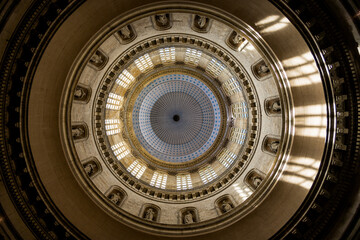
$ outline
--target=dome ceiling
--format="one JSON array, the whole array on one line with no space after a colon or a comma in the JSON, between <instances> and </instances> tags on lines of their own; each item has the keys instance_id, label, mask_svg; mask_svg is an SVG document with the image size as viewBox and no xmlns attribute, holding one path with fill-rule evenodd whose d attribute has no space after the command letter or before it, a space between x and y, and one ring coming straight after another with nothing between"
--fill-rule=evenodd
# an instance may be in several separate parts
<instances>
[{"instance_id":1,"label":"dome ceiling","mask_svg":"<svg viewBox=\"0 0 360 240\"><path fill-rule=\"evenodd\" d=\"M149 220L160 224L152 230L159 234L164 230L183 235L187 229L193 229L192 225L216 220L220 215L233 213L239 216L252 209L244 206L261 202L265 195L252 196L256 191L263 192L272 187L281 172L281 167L286 160L282 148L289 145L288 133L292 127L288 104L292 100L283 98L285 80L278 71L280 67L271 52L245 23L239 22L236 27L229 22L219 21L209 12L201 12L198 8L183 10L174 8L170 11L162 12L165 7L139 14L136 21L126 22L115 20L111 29L98 34L106 38L96 40L97 46L85 49L79 62L68 80L70 91L65 91L64 109L72 108L62 117L69 120L64 127L70 150L76 152L74 159L69 152L69 160L78 169L75 173L79 178L84 178L84 170L88 177L84 181L91 181L102 194L94 198L101 204L112 207L120 215L127 216L130 225L134 215L139 218L136 222ZM78 96L75 89L85 89L96 96ZM202 203L206 199L213 204L212 210ZM200 225L197 230L191 230L192 234L203 231ZM169 230L174 227L181 227L181 230ZM229 224L225 221L216 225ZM143 227L137 223L137 228Z\"/></svg>"}]
</instances>

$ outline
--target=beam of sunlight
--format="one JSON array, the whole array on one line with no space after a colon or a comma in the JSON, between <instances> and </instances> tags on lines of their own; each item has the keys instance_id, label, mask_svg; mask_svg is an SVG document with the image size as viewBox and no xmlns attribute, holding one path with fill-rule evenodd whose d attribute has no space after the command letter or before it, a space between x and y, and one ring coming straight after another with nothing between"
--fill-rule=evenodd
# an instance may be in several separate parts
<instances>
[{"instance_id":1,"label":"beam of sunlight","mask_svg":"<svg viewBox=\"0 0 360 240\"><path fill-rule=\"evenodd\" d=\"M283 180L286 182L293 184L298 185L306 189L310 189L316 176L318 172L318 169L320 165L320 161L319 159L315 159L304 157L292 157L292 159L283 175Z\"/></svg>"},{"instance_id":2,"label":"beam of sunlight","mask_svg":"<svg viewBox=\"0 0 360 240\"><path fill-rule=\"evenodd\" d=\"M281 20L275 21L271 24L262 24L261 26L263 29L259 32L264 33L269 33L278 31L288 26L289 24L289 20L286 18L282 18ZM260 22L262 22L261 20Z\"/></svg>"},{"instance_id":3,"label":"beam of sunlight","mask_svg":"<svg viewBox=\"0 0 360 240\"><path fill-rule=\"evenodd\" d=\"M321 78L318 71L317 67L313 60L313 56L312 56L311 52L305 52L307 53L287 59L282 62L286 66L285 68L292 87L293 86L296 87L312 85L313 84L322 84Z\"/></svg>"},{"instance_id":4,"label":"beam of sunlight","mask_svg":"<svg viewBox=\"0 0 360 240\"><path fill-rule=\"evenodd\" d=\"M326 104L314 104L316 105L311 105L299 106L294 108L295 112L295 117L296 133L298 136L311 137L326 138L327 118L327 111Z\"/></svg>"},{"instance_id":5,"label":"beam of sunlight","mask_svg":"<svg viewBox=\"0 0 360 240\"><path fill-rule=\"evenodd\" d=\"M276 15L273 15L269 16L261 20L254 25L264 25L273 23L278 20L279 20L280 16Z\"/></svg>"}]
</instances>

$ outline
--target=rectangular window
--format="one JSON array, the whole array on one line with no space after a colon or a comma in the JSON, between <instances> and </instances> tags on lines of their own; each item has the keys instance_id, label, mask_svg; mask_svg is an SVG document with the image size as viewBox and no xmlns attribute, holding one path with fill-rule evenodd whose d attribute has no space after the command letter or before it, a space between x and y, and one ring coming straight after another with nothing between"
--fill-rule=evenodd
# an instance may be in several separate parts
<instances>
[{"instance_id":1,"label":"rectangular window","mask_svg":"<svg viewBox=\"0 0 360 240\"><path fill-rule=\"evenodd\" d=\"M230 137L230 141L235 142L241 145L243 145L246 138L247 131L246 129L236 128L231 128Z\"/></svg>"},{"instance_id":2,"label":"rectangular window","mask_svg":"<svg viewBox=\"0 0 360 240\"><path fill-rule=\"evenodd\" d=\"M128 173L129 172L138 179L140 179L144 172L145 172L146 168L146 166L139 163L138 160L135 160L127 169Z\"/></svg>"},{"instance_id":3,"label":"rectangular window","mask_svg":"<svg viewBox=\"0 0 360 240\"><path fill-rule=\"evenodd\" d=\"M162 48L159 50L160 54L160 56L162 63L171 63L175 62L175 47L171 47L169 48Z\"/></svg>"},{"instance_id":4,"label":"rectangular window","mask_svg":"<svg viewBox=\"0 0 360 240\"><path fill-rule=\"evenodd\" d=\"M215 179L217 176L217 175L213 168L209 165L199 170L200 177L204 184L208 183Z\"/></svg>"},{"instance_id":5,"label":"rectangular window","mask_svg":"<svg viewBox=\"0 0 360 240\"><path fill-rule=\"evenodd\" d=\"M230 79L222 85L223 88L227 96L230 96L236 93L241 92L241 88L240 83L234 78L232 78Z\"/></svg>"},{"instance_id":6,"label":"rectangular window","mask_svg":"<svg viewBox=\"0 0 360 240\"><path fill-rule=\"evenodd\" d=\"M105 125L106 135L108 135L108 136L116 134L120 132L120 128L119 126L120 122L119 119L106 119L105 121Z\"/></svg>"},{"instance_id":7,"label":"rectangular window","mask_svg":"<svg viewBox=\"0 0 360 240\"><path fill-rule=\"evenodd\" d=\"M158 188L165 189L166 187L167 178L167 174L164 173L154 172L153 176L150 183L151 186L154 186Z\"/></svg>"},{"instance_id":8,"label":"rectangular window","mask_svg":"<svg viewBox=\"0 0 360 240\"><path fill-rule=\"evenodd\" d=\"M141 72L145 72L148 68L149 69L153 67L153 64L149 54L144 54L144 55L135 60L135 63L138 68Z\"/></svg>"},{"instance_id":9,"label":"rectangular window","mask_svg":"<svg viewBox=\"0 0 360 240\"><path fill-rule=\"evenodd\" d=\"M218 77L225 68L225 66L219 61L213 58L212 58L207 67L206 70L208 72L215 77Z\"/></svg>"},{"instance_id":10,"label":"rectangular window","mask_svg":"<svg viewBox=\"0 0 360 240\"><path fill-rule=\"evenodd\" d=\"M133 78L135 77L126 70L124 70L118 77L116 81L116 83L124 88L127 88L131 82L133 82L135 78Z\"/></svg>"},{"instance_id":11,"label":"rectangular window","mask_svg":"<svg viewBox=\"0 0 360 240\"><path fill-rule=\"evenodd\" d=\"M219 162L225 166L227 169L233 163L237 156L232 152L225 148L218 156L217 158Z\"/></svg>"},{"instance_id":12,"label":"rectangular window","mask_svg":"<svg viewBox=\"0 0 360 240\"><path fill-rule=\"evenodd\" d=\"M190 174L186 174L181 175L178 175L176 176L177 190L185 190L192 189L192 183Z\"/></svg>"},{"instance_id":13,"label":"rectangular window","mask_svg":"<svg viewBox=\"0 0 360 240\"><path fill-rule=\"evenodd\" d=\"M184 61L185 63L197 66L199 63L202 53L201 51L195 49L187 48L185 54L185 59Z\"/></svg>"},{"instance_id":14,"label":"rectangular window","mask_svg":"<svg viewBox=\"0 0 360 240\"><path fill-rule=\"evenodd\" d=\"M248 118L248 109L246 105L246 102L242 102L238 103L231 105L232 114L234 117L235 118Z\"/></svg>"},{"instance_id":15,"label":"rectangular window","mask_svg":"<svg viewBox=\"0 0 360 240\"><path fill-rule=\"evenodd\" d=\"M123 143L124 142L120 142L120 143L114 145L110 148L113 150L114 154L117 158L119 160L123 159L124 157L130 153L128 149L127 149Z\"/></svg>"},{"instance_id":16,"label":"rectangular window","mask_svg":"<svg viewBox=\"0 0 360 240\"><path fill-rule=\"evenodd\" d=\"M109 93L109 95L107 101L106 107L107 109L118 110L120 109L120 106L123 99L123 97L113 93Z\"/></svg>"}]
</instances>

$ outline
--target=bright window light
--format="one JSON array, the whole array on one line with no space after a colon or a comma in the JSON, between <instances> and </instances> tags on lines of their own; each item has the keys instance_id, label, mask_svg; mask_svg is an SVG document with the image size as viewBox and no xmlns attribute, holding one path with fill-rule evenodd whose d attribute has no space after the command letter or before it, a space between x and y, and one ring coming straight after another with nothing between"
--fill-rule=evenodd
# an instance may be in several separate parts
<instances>
[{"instance_id":1,"label":"bright window light","mask_svg":"<svg viewBox=\"0 0 360 240\"><path fill-rule=\"evenodd\" d=\"M202 53L203 52L195 49L187 48L185 54L185 58L184 62L188 64L197 66L199 63Z\"/></svg>"},{"instance_id":2,"label":"bright window light","mask_svg":"<svg viewBox=\"0 0 360 240\"><path fill-rule=\"evenodd\" d=\"M185 174L181 175L178 175L176 176L177 190L183 190L192 189L192 183L190 174Z\"/></svg>"},{"instance_id":3,"label":"bright window light","mask_svg":"<svg viewBox=\"0 0 360 240\"><path fill-rule=\"evenodd\" d=\"M119 76L116 81L116 83L124 88L127 88L131 82L133 82L135 78L133 78L135 77L131 74L125 69Z\"/></svg>"},{"instance_id":4,"label":"bright window light","mask_svg":"<svg viewBox=\"0 0 360 240\"><path fill-rule=\"evenodd\" d=\"M209 165L199 170L200 177L204 184L208 183L215 179L217 176L217 175L213 168Z\"/></svg>"},{"instance_id":5,"label":"bright window light","mask_svg":"<svg viewBox=\"0 0 360 240\"><path fill-rule=\"evenodd\" d=\"M231 106L232 113L235 119L236 118L248 118L248 109L246 105L246 102L239 102L241 103L236 103L232 105Z\"/></svg>"},{"instance_id":6,"label":"bright window light","mask_svg":"<svg viewBox=\"0 0 360 240\"><path fill-rule=\"evenodd\" d=\"M149 69L153 67L153 64L149 54L146 54L142 56L135 60L135 63L138 68L141 72L145 72L148 68Z\"/></svg>"},{"instance_id":7,"label":"bright window light","mask_svg":"<svg viewBox=\"0 0 360 240\"><path fill-rule=\"evenodd\" d=\"M208 72L215 77L218 77L220 74L225 68L225 66L219 61L213 58L212 58L207 67L206 70Z\"/></svg>"}]
</instances>

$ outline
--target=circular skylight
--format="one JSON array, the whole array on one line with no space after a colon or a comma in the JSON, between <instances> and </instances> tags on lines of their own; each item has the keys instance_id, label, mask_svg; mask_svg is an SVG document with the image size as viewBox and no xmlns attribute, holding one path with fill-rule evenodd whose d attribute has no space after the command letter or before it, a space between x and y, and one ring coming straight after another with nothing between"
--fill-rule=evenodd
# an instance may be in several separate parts
<instances>
[{"instance_id":1,"label":"circular skylight","mask_svg":"<svg viewBox=\"0 0 360 240\"><path fill-rule=\"evenodd\" d=\"M216 98L212 92L204 83L193 77L182 74L169 74L156 79L143 89L137 99L132 113L133 125L135 133L141 144L151 155L162 160L172 162L183 162L195 159L207 151L210 146L214 143L219 131L221 120L221 115L219 105Z\"/></svg>"}]
</instances>

